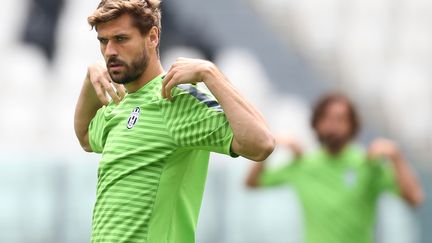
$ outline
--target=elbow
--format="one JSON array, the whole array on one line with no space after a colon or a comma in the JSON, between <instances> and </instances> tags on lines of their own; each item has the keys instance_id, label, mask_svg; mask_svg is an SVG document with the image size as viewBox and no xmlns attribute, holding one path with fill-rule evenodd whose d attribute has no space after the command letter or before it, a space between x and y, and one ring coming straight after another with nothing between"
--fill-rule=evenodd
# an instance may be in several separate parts
<instances>
[{"instance_id":1,"label":"elbow","mask_svg":"<svg viewBox=\"0 0 432 243\"><path fill-rule=\"evenodd\" d=\"M266 139L262 143L261 152L255 161L263 161L267 159L273 152L274 148L275 148L276 144L274 137L270 134L268 134Z\"/></svg>"},{"instance_id":2,"label":"elbow","mask_svg":"<svg viewBox=\"0 0 432 243\"><path fill-rule=\"evenodd\" d=\"M83 140L79 139L80 145L82 149L86 152L93 152L93 151L88 141Z\"/></svg>"},{"instance_id":3,"label":"elbow","mask_svg":"<svg viewBox=\"0 0 432 243\"><path fill-rule=\"evenodd\" d=\"M265 138L260 141L259 145L257 145L257 153L252 159L252 160L257 161L263 161L267 159L274 150L275 146L275 141L274 137L270 134L267 134Z\"/></svg>"},{"instance_id":4,"label":"elbow","mask_svg":"<svg viewBox=\"0 0 432 243\"><path fill-rule=\"evenodd\" d=\"M419 192L415 194L408 198L407 199L407 200L412 207L417 208L421 206L423 204L424 200L424 194L421 192Z\"/></svg>"},{"instance_id":5,"label":"elbow","mask_svg":"<svg viewBox=\"0 0 432 243\"><path fill-rule=\"evenodd\" d=\"M259 165L254 165L245 181L245 185L247 188L254 189L258 188L260 186L259 183L259 178L262 171L262 166L261 164Z\"/></svg>"},{"instance_id":6,"label":"elbow","mask_svg":"<svg viewBox=\"0 0 432 243\"><path fill-rule=\"evenodd\" d=\"M93 151L90 146L91 145L86 144L86 145L81 144L82 149L86 152L90 152L88 153L92 152L93 152Z\"/></svg>"},{"instance_id":7,"label":"elbow","mask_svg":"<svg viewBox=\"0 0 432 243\"><path fill-rule=\"evenodd\" d=\"M88 137L88 133L81 134L77 133L77 137L79 141L81 148L86 152L93 152L92 147L91 149L90 143Z\"/></svg>"},{"instance_id":8,"label":"elbow","mask_svg":"<svg viewBox=\"0 0 432 243\"><path fill-rule=\"evenodd\" d=\"M415 208L419 207L423 204L425 197L425 196L421 187L416 187L409 190L402 190L400 195L404 200L406 202L412 207Z\"/></svg>"},{"instance_id":9,"label":"elbow","mask_svg":"<svg viewBox=\"0 0 432 243\"><path fill-rule=\"evenodd\" d=\"M268 156L272 153L275 147L275 140L270 133L267 133L263 136L246 139L237 139L235 136L232 145L233 150L235 153L253 161L258 162L266 160Z\"/></svg>"},{"instance_id":10,"label":"elbow","mask_svg":"<svg viewBox=\"0 0 432 243\"><path fill-rule=\"evenodd\" d=\"M255 189L259 187L257 180L249 179L247 179L245 185L246 183L246 187L251 189Z\"/></svg>"}]
</instances>

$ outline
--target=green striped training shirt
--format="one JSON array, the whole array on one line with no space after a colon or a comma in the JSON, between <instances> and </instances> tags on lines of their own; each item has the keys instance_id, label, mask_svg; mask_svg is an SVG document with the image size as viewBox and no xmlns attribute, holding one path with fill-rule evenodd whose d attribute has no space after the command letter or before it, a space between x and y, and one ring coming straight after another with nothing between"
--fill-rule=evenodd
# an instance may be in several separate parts
<instances>
[{"instance_id":1,"label":"green striped training shirt","mask_svg":"<svg viewBox=\"0 0 432 243\"><path fill-rule=\"evenodd\" d=\"M93 214L92 233L91 243L194 243L195 231L207 173L209 155L211 151L236 156L230 152L233 134L225 115L218 103L211 95L200 90L195 85L181 84L173 89L173 102L161 98L162 74L135 92L126 95L119 105L111 103L99 109L89 126L89 140L93 151L102 154L98 169L97 196Z\"/></svg>"},{"instance_id":2,"label":"green striped training shirt","mask_svg":"<svg viewBox=\"0 0 432 243\"><path fill-rule=\"evenodd\" d=\"M322 149L307 154L278 169L266 170L260 177L260 185L269 187L288 184L293 187L303 207L305 217L306 243L367 243L372 242L374 221L375 221L375 210L378 198L381 192L386 191L397 193L398 189L393 169L390 164L379 161L372 161L367 158L367 154L358 146L349 145L339 155L332 155Z\"/></svg>"}]
</instances>

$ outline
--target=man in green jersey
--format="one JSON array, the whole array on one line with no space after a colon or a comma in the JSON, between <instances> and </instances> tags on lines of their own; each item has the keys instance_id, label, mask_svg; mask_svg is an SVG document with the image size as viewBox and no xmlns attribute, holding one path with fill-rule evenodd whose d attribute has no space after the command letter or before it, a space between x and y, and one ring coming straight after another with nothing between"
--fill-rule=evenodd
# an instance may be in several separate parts
<instances>
[{"instance_id":1,"label":"man in green jersey","mask_svg":"<svg viewBox=\"0 0 432 243\"><path fill-rule=\"evenodd\" d=\"M359 123L355 109L350 100L344 96L335 94L323 97L316 106L312 117L312 125L322 146L315 152L303 154L301 147L294 139L285 137L277 139L280 144L292 150L295 156L291 162L277 169L265 169L265 163L255 164L246 180L249 187L268 187L280 185L291 185L297 193L304 210L305 217L306 243L366 243L372 241L376 205L379 194L385 190L392 191L399 194L414 207L420 205L423 199L422 190L415 176L404 159L396 145L392 141L384 139L376 139L370 146L367 152L363 151L351 142L354 138L359 128ZM390 162L385 164L383 159Z\"/></svg>"},{"instance_id":2,"label":"man in green jersey","mask_svg":"<svg viewBox=\"0 0 432 243\"><path fill-rule=\"evenodd\" d=\"M238 155L257 161L264 160L274 149L274 141L261 114L240 95L213 63L202 60L179 58L165 75L160 62L158 52L160 32L160 0L103 0L95 11L88 19L89 24L96 29L105 65L95 64L89 67L76 108L74 125L77 136L84 150L102 154L98 171L97 196L93 214L91 243L193 243L195 230L205 182L210 151L227 154L234 157ZM202 81L212 94L204 92L195 85ZM108 103L107 94L112 97L112 101Z\"/></svg>"}]
</instances>

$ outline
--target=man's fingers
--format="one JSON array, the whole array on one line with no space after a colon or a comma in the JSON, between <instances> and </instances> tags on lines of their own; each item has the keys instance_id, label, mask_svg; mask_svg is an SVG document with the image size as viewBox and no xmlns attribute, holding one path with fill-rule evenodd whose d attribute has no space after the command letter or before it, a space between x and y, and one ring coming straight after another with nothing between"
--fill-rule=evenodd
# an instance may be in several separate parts
<instances>
[{"instance_id":1,"label":"man's fingers","mask_svg":"<svg viewBox=\"0 0 432 243\"><path fill-rule=\"evenodd\" d=\"M109 102L107 95L108 94L117 105L124 96L125 96L126 92L122 85L117 85L113 83L104 63L102 62L92 64L89 68L88 74L91 81L96 92L97 96L104 105L107 105Z\"/></svg>"},{"instance_id":2,"label":"man's fingers","mask_svg":"<svg viewBox=\"0 0 432 243\"><path fill-rule=\"evenodd\" d=\"M106 80L104 80L104 82L102 84L103 87L108 94L117 105L120 101L120 97L117 94L111 83Z\"/></svg>"},{"instance_id":3,"label":"man's fingers","mask_svg":"<svg viewBox=\"0 0 432 243\"><path fill-rule=\"evenodd\" d=\"M102 89L101 85L97 84L94 84L93 86L97 96L103 105L107 105L109 102L108 97L107 99L105 91Z\"/></svg>"},{"instance_id":4,"label":"man's fingers","mask_svg":"<svg viewBox=\"0 0 432 243\"><path fill-rule=\"evenodd\" d=\"M119 99L119 101L123 99L124 98L126 94L126 90L124 86L124 85L116 83L113 81L112 81L111 77L108 72L109 71L105 71L104 74L105 78L109 83L110 85L114 86L116 93Z\"/></svg>"},{"instance_id":5,"label":"man's fingers","mask_svg":"<svg viewBox=\"0 0 432 243\"><path fill-rule=\"evenodd\" d=\"M367 156L369 159L373 159L374 156L375 158L375 150L373 146L371 145L370 145L367 150Z\"/></svg>"},{"instance_id":6,"label":"man's fingers","mask_svg":"<svg viewBox=\"0 0 432 243\"><path fill-rule=\"evenodd\" d=\"M104 81L107 83L114 83L113 80L112 80L110 75L106 69L105 69L103 73L102 72L101 76L104 77Z\"/></svg>"},{"instance_id":7,"label":"man's fingers","mask_svg":"<svg viewBox=\"0 0 432 243\"><path fill-rule=\"evenodd\" d=\"M110 84L106 89L106 90L112 99L116 104L119 104L121 100L121 99L112 85Z\"/></svg>"},{"instance_id":8,"label":"man's fingers","mask_svg":"<svg viewBox=\"0 0 432 243\"><path fill-rule=\"evenodd\" d=\"M166 84L165 89L165 94L167 99L170 100L172 99L172 92L171 92L173 87L175 86L175 81L174 79L170 79L172 80Z\"/></svg>"},{"instance_id":9,"label":"man's fingers","mask_svg":"<svg viewBox=\"0 0 432 243\"><path fill-rule=\"evenodd\" d=\"M124 86L122 84L118 84L113 82L112 84L113 84L117 91L117 95L118 95L120 99L123 99L124 98L126 94L126 90Z\"/></svg>"},{"instance_id":10,"label":"man's fingers","mask_svg":"<svg viewBox=\"0 0 432 243\"><path fill-rule=\"evenodd\" d=\"M166 75L163 80L162 85L162 97L164 98L168 98L167 87L166 87L169 82L170 84L170 80L171 81L174 74L174 73L171 69Z\"/></svg>"},{"instance_id":11,"label":"man's fingers","mask_svg":"<svg viewBox=\"0 0 432 243\"><path fill-rule=\"evenodd\" d=\"M369 149L367 154L369 159L375 160L378 159L383 156L382 151L378 148L375 146L371 146Z\"/></svg>"},{"instance_id":12,"label":"man's fingers","mask_svg":"<svg viewBox=\"0 0 432 243\"><path fill-rule=\"evenodd\" d=\"M183 57L179 57L177 58L176 59L176 63L183 63L191 60L193 59Z\"/></svg>"}]
</instances>

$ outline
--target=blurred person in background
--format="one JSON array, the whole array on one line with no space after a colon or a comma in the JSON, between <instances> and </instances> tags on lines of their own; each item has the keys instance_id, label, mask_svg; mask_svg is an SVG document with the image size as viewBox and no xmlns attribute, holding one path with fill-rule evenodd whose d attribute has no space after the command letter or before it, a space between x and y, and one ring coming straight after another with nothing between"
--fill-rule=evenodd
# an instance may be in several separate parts
<instances>
[{"instance_id":1,"label":"blurred person in background","mask_svg":"<svg viewBox=\"0 0 432 243\"><path fill-rule=\"evenodd\" d=\"M372 242L374 223L376 215L375 211L379 194L385 191L390 191L398 194L413 207L419 206L423 200L423 192L413 172L394 141L380 138L374 140L369 146L368 150L364 151L357 145L353 141L360 128L357 112L352 102L345 96L338 94L330 94L319 100L314 109L311 124L321 145L319 149L310 153L303 153L302 148L295 138L285 137L280 137L276 139L278 143L293 152L294 158L288 164L276 169L266 169L266 162L255 164L251 170L246 182L250 188L265 187L272 187L282 185L291 185L297 193L304 210L305 217L306 243L363 243Z\"/></svg>"},{"instance_id":2,"label":"blurred person in background","mask_svg":"<svg viewBox=\"0 0 432 243\"><path fill-rule=\"evenodd\" d=\"M162 38L160 42L161 56L164 57L164 51L168 50L173 47L183 46L195 48L201 52L206 60L213 60L217 49L216 40L209 35L209 29L207 25L201 21L197 21L193 18L185 18L178 9L183 2L176 0L165 0L161 2L161 7L163 10L163 15L162 28L164 32L164 38Z\"/></svg>"},{"instance_id":3,"label":"blurred person in background","mask_svg":"<svg viewBox=\"0 0 432 243\"><path fill-rule=\"evenodd\" d=\"M261 114L243 98L213 63L203 60L179 58L165 75L159 59L159 47L161 10L159 0L103 0L95 11L87 20L96 30L105 64L97 63L89 67L76 107L74 124L77 137L84 150L103 154L99 166L96 199L93 215L91 243L194 243L195 231L205 183L210 152L217 152L235 157L239 155L255 161L264 160L274 149L274 140ZM194 84L203 81L215 98ZM112 99L109 103L107 93Z\"/></svg>"},{"instance_id":4,"label":"blurred person in background","mask_svg":"<svg viewBox=\"0 0 432 243\"><path fill-rule=\"evenodd\" d=\"M66 0L30 0L30 6L23 32L22 40L26 43L34 45L40 49L49 62L52 62L55 56L57 47L56 40L57 30L60 19Z\"/></svg>"}]
</instances>

